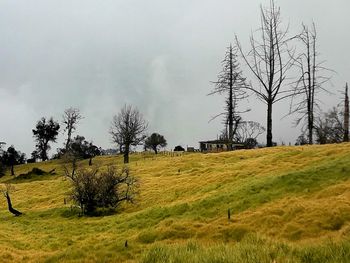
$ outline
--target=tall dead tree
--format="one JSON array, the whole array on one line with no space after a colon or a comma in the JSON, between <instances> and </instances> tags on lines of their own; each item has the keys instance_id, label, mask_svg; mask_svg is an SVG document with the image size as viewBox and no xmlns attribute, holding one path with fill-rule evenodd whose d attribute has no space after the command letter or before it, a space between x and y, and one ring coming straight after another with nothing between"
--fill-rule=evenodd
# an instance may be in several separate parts
<instances>
[{"instance_id":1,"label":"tall dead tree","mask_svg":"<svg viewBox=\"0 0 350 263\"><path fill-rule=\"evenodd\" d=\"M251 50L245 54L236 35L236 42L241 55L257 81L258 85L251 85L246 88L256 94L259 99L266 103L267 107L267 146L270 147L273 145L272 140L272 110L275 103L291 96L291 90L283 90L283 84L287 77L287 73L293 64L293 61L289 54L293 53L287 44L291 39L287 37L288 32L288 28L282 28L280 13L280 8L275 6L274 0L271 0L269 8L260 7L261 11L261 26L257 31L262 39L257 38L253 33L250 39Z\"/></svg>"},{"instance_id":2,"label":"tall dead tree","mask_svg":"<svg viewBox=\"0 0 350 263\"><path fill-rule=\"evenodd\" d=\"M345 92L344 109L344 137L343 141L345 142L349 142L349 104L348 89L348 85L346 82Z\"/></svg>"},{"instance_id":3,"label":"tall dead tree","mask_svg":"<svg viewBox=\"0 0 350 263\"><path fill-rule=\"evenodd\" d=\"M303 50L300 54L293 59L298 70L299 68L300 76L294 84L294 93L290 113L297 113L301 115L296 121L297 126L301 122L305 120L307 129L308 141L309 144L313 144L313 137L315 122L315 118L314 116L316 108L318 108L318 104L316 94L325 89L321 86L330 79L320 73L328 69L322 67L323 61L319 62L316 42L317 42L317 32L314 22L310 30L308 26L304 25L301 34L296 37L301 43Z\"/></svg>"},{"instance_id":4,"label":"tall dead tree","mask_svg":"<svg viewBox=\"0 0 350 263\"><path fill-rule=\"evenodd\" d=\"M63 116L64 132L67 132L67 138L65 148L66 152L67 151L71 142L72 133L76 130L76 127L80 120L83 119L79 109L70 107L71 108L66 109L64 112Z\"/></svg>"},{"instance_id":5,"label":"tall dead tree","mask_svg":"<svg viewBox=\"0 0 350 263\"><path fill-rule=\"evenodd\" d=\"M239 64L237 60L237 48L231 45L227 49L224 60L222 62L222 71L219 73L217 82L213 82L215 86L214 90L208 95L219 94L225 94L226 96L224 112L217 115L211 119L214 119L220 116L224 115L225 126L228 128L227 136L228 141L232 143L239 123L241 118L237 109L238 107L238 102L246 97L245 89L242 89L246 86L245 79L242 75Z\"/></svg>"}]
</instances>

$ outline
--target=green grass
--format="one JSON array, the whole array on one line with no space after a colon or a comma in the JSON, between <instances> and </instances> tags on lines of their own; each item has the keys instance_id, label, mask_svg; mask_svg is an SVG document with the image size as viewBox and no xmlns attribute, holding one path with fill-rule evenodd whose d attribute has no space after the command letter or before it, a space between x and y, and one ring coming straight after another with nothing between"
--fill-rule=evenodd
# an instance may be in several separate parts
<instances>
[{"instance_id":1,"label":"green grass","mask_svg":"<svg viewBox=\"0 0 350 263\"><path fill-rule=\"evenodd\" d=\"M250 263L261 263L282 262L286 263L290 262L297 263L343 263L350 262L350 241L345 241L337 244L330 241L322 245L316 246L304 246L304 247L289 245L282 243L274 243L258 238L254 235L250 235L239 242L232 245L222 244L211 244L201 245L196 242L189 242L185 244L164 245L160 244L155 245L142 256L142 263L156 263L161 262L184 263L239 263L243 262Z\"/></svg>"},{"instance_id":2,"label":"green grass","mask_svg":"<svg viewBox=\"0 0 350 263\"><path fill-rule=\"evenodd\" d=\"M27 178L22 177L14 178L9 175L0 178L0 183L11 182L16 188L11 197L15 208L23 212L24 216L14 217L6 210L5 198L0 199L0 260L11 262L214 262L299 262L348 262L350 242L350 144L320 146L286 147L207 154L194 153L176 156L144 154L131 155L130 171L140 179L140 194L135 205L122 205L113 213L103 213L97 217L78 217L78 209L63 201L70 191L70 182L63 177L62 160L15 166L16 175L26 174L36 167L48 172L55 168L56 175L31 175ZM122 166L122 158L118 156L97 157L92 162L104 169L109 165ZM79 161L79 167L88 167L88 160ZM231 210L231 220L227 219L227 209ZM127 239L129 247L124 247Z\"/></svg>"}]
</instances>

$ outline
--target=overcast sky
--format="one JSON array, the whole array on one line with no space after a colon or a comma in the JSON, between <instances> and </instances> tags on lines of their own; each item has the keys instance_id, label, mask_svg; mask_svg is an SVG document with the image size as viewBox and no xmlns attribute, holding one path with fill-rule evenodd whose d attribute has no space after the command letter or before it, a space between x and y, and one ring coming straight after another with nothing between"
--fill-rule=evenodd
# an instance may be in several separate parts
<instances>
[{"instance_id":1,"label":"overcast sky","mask_svg":"<svg viewBox=\"0 0 350 263\"><path fill-rule=\"evenodd\" d=\"M259 26L259 4L268 5L268 0L110 0L99 1L81 0L10 0L6 1L0 0L0 140L28 154L35 148L31 131L39 118L52 116L61 123L63 110L71 106L79 108L84 117L76 132L104 148L114 147L108 132L113 115L118 113L124 103L135 105L149 122L149 133L156 132L163 134L168 141L169 149L178 144L198 147L198 141L216 138L222 128L221 120L207 123L211 117L222 111L223 96L206 96L213 88L209 81L215 81L226 48L237 34L246 51L250 33ZM340 91L350 79L350 35L349 0L326 1L322 0L280 0L276 2L281 8L283 22L290 25L291 34L298 33L302 22L309 24L314 20L318 30L318 50L321 54L320 59L327 61L325 65L337 72L325 87L335 94L322 96L324 111L340 102ZM273 141L294 143L301 127L294 128L292 122L295 117L280 119L288 113L289 102L285 101L275 105L273 116ZM243 115L244 120L256 120L265 126L266 112L264 104L252 96L249 100L241 103L241 109L252 108L248 114ZM52 144L52 154L62 145L64 136L61 132L57 144ZM262 136L259 141L264 142L266 137ZM244 72L249 79L250 73Z\"/></svg>"}]
</instances>

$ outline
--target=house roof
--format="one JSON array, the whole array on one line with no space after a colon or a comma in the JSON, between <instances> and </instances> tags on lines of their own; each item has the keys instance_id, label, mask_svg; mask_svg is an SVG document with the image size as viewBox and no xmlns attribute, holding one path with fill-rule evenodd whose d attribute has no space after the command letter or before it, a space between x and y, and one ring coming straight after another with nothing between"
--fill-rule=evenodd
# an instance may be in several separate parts
<instances>
[{"instance_id":1,"label":"house roof","mask_svg":"<svg viewBox=\"0 0 350 263\"><path fill-rule=\"evenodd\" d=\"M219 140L214 140L202 141L198 142L201 143L216 144L228 144L237 145L237 146L241 145L244 146L242 145L244 144L240 143L231 142L227 140L223 140L217 139Z\"/></svg>"}]
</instances>

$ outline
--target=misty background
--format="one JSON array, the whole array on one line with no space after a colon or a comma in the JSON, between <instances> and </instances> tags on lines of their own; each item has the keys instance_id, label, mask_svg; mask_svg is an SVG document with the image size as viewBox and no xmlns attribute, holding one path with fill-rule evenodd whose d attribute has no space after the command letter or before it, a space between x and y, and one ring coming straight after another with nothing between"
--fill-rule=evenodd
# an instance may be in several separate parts
<instances>
[{"instance_id":1,"label":"misty background","mask_svg":"<svg viewBox=\"0 0 350 263\"><path fill-rule=\"evenodd\" d=\"M213 88L212 83L221 69L220 63L228 46L237 34L245 51L249 50L249 35L259 27L260 4L268 5L269 0L206 0L167 0L122 0L108 1L74 0L70 1L54 0L23 1L18 0L0 1L0 140L29 155L35 145L32 135L32 129L41 117L52 117L61 123L64 109L72 106L80 109L84 118L78 126L76 133L104 148L115 147L108 132L113 116L118 113L124 104L131 104L139 109L149 123L149 133L157 132L165 136L170 150L176 145L199 147L197 141L215 139L223 127L221 118L208 123L211 117L222 112L224 96L206 96ZM332 82L325 84L325 88L334 94L322 94L324 112L342 100L341 92L348 80L350 55L349 16L350 4L348 0L323 1L315 0L298 0L292 1L280 0L275 3L281 7L282 20L290 29L290 36L301 32L301 23L310 24L314 21L318 32L318 50L321 60L326 60L325 66L336 71L332 76ZM274 104L273 115L273 141L294 144L301 127L293 127L294 116L282 118L289 111L289 100ZM257 121L266 126L266 106L253 95L246 101L240 103L240 110L251 108L250 112L243 115L243 119ZM57 144L51 144L51 154L63 145L64 137L61 131ZM253 78L242 64L243 74L249 79ZM265 143L265 133L257 139Z\"/></svg>"}]
</instances>

